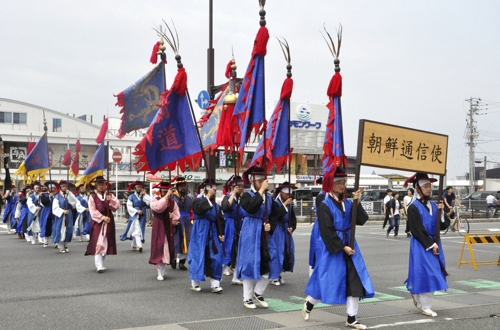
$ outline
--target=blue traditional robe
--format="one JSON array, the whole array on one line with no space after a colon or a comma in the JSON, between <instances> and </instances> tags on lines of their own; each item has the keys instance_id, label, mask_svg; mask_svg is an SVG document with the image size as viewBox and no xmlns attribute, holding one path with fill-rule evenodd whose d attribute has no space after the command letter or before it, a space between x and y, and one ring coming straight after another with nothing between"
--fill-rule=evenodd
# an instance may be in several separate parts
<instances>
[{"instance_id":1,"label":"blue traditional robe","mask_svg":"<svg viewBox=\"0 0 500 330\"><path fill-rule=\"evenodd\" d=\"M29 211L28 216L28 221L27 226L28 224L27 234L30 236L34 235L33 234L33 230L35 225L34 221L35 221L39 220L40 212L38 209L37 211L37 207L43 207L40 203L40 195L41 194L37 195L33 193L28 196L29 201L28 199L27 203ZM39 228L39 221L37 225L38 226L37 231Z\"/></svg>"},{"instance_id":2,"label":"blue traditional robe","mask_svg":"<svg viewBox=\"0 0 500 330\"><path fill-rule=\"evenodd\" d=\"M445 261L444 252L442 248L441 241L439 241L439 255L434 255L432 249L426 250L429 246L424 246L416 239L419 234L415 233L410 239L409 268L408 273L408 277L405 283L408 290L413 294L417 294L431 292L448 289L446 278L441 269L440 261L444 269ZM416 201L408 207L409 221L421 222L428 238L427 241L432 242L435 236L436 228L437 207L434 202L430 202L432 209L432 216L429 212L429 208L419 201ZM415 207L420 218L414 216Z\"/></svg>"},{"instance_id":3,"label":"blue traditional robe","mask_svg":"<svg viewBox=\"0 0 500 330\"><path fill-rule=\"evenodd\" d=\"M223 264L228 266L232 265L232 258L233 246L235 238L235 233L240 231L242 223L241 218L241 210L236 197L233 200L232 204L229 206L229 199L232 194L228 194L222 201L224 216L225 223L224 236L224 244L225 255L223 259ZM237 245L234 247L237 248Z\"/></svg>"},{"instance_id":4,"label":"blue traditional robe","mask_svg":"<svg viewBox=\"0 0 500 330\"><path fill-rule=\"evenodd\" d=\"M73 227L74 221L73 217L72 206L69 200L76 198L70 193L67 194L66 198L62 195L62 191L60 194L56 194L53 201L52 208L53 216L52 237L53 243L67 242L71 242L72 237L73 233ZM63 213L64 210L68 210L68 214Z\"/></svg>"},{"instance_id":5,"label":"blue traditional robe","mask_svg":"<svg viewBox=\"0 0 500 330\"><path fill-rule=\"evenodd\" d=\"M220 281L222 276L222 270L223 248L218 236L223 235L222 228L223 224L220 220L222 217L220 207L217 203L213 203L211 207L206 197L202 195L193 202L194 220L188 254L188 259L190 279L194 281L205 281L205 276L212 278L216 280ZM218 232L220 226L221 233ZM209 254L209 261L207 258Z\"/></svg>"},{"instance_id":6,"label":"blue traditional robe","mask_svg":"<svg viewBox=\"0 0 500 330\"><path fill-rule=\"evenodd\" d=\"M51 235L52 231L52 202L54 197L49 197L49 193L44 193L40 196L40 200L43 207L39 214L40 230L40 237L46 237Z\"/></svg>"},{"instance_id":7,"label":"blue traditional robe","mask_svg":"<svg viewBox=\"0 0 500 330\"><path fill-rule=\"evenodd\" d=\"M317 240L319 235L320 235L318 222L316 216L311 232L310 240L309 257L309 266L313 269L314 269L316 260L316 256L315 249ZM315 207L316 215L318 215L319 211L319 206L323 201L325 197L325 192L321 191L316 198L315 203Z\"/></svg>"},{"instance_id":8,"label":"blue traditional robe","mask_svg":"<svg viewBox=\"0 0 500 330\"><path fill-rule=\"evenodd\" d=\"M280 272L287 271L293 272L293 268L295 259L295 250L294 241L292 235L288 232L288 228L291 227L289 219L293 209L289 209L289 211L285 212L283 216L278 218L278 222L273 232L269 237L269 239L272 239L276 248L277 266ZM280 198L276 198L277 207L285 209L286 208ZM286 270L285 267L285 257L286 259Z\"/></svg>"},{"instance_id":9,"label":"blue traditional robe","mask_svg":"<svg viewBox=\"0 0 500 330\"><path fill-rule=\"evenodd\" d=\"M29 210L27 204L27 197L20 197L16 205L16 209L18 207L20 208L18 220L16 227L16 231L18 235L23 235L27 227L28 218Z\"/></svg>"},{"instance_id":10,"label":"blue traditional robe","mask_svg":"<svg viewBox=\"0 0 500 330\"><path fill-rule=\"evenodd\" d=\"M145 228L147 220L147 210L150 200L150 196L145 194L140 197L136 193L130 195L128 199L127 206L130 216L125 232L120 236L120 241L132 240L133 226L134 221L139 221L142 237L141 242L144 243L145 241ZM142 214L135 213L139 210L142 210ZM132 208L129 207L131 202Z\"/></svg>"},{"instance_id":11,"label":"blue traditional robe","mask_svg":"<svg viewBox=\"0 0 500 330\"><path fill-rule=\"evenodd\" d=\"M9 194L9 195L5 197L6 203L5 209L3 214L2 223L5 223L10 222L11 226L11 228L15 228L15 218L14 216L15 212L16 204L18 200L18 195L14 194L14 195Z\"/></svg>"},{"instance_id":12,"label":"blue traditional robe","mask_svg":"<svg viewBox=\"0 0 500 330\"><path fill-rule=\"evenodd\" d=\"M238 248L237 265L237 278L244 280L260 280L264 274L271 272L270 265L271 259L269 249L267 245L263 227L266 215L269 217L272 211L272 198L270 194L266 194L266 203L264 203L262 196L254 191L243 193L241 208L241 214L243 221ZM258 204L258 208L255 212L251 213L245 209L245 199L251 198L251 204ZM279 277L279 270L277 270Z\"/></svg>"},{"instance_id":13,"label":"blue traditional robe","mask_svg":"<svg viewBox=\"0 0 500 330\"><path fill-rule=\"evenodd\" d=\"M316 255L316 262L314 271L309 279L305 292L306 294L327 304L345 304L347 299L347 277L352 278L348 272L356 272L363 288L362 289L365 293L361 298L369 298L374 296L374 289L363 259L360 249L355 239L354 244L355 255L347 256L340 246L337 252L331 254L323 240L323 236L320 233L315 247ZM349 244L351 231L351 216L352 202L348 200L344 200L345 210L344 215L335 204L331 197L326 197L323 203L327 208L333 218L333 228L341 241L340 245L345 246ZM345 258L351 258L354 269L348 269L348 262ZM322 216L321 210L324 206L320 206L320 216Z\"/></svg>"},{"instance_id":14,"label":"blue traditional robe","mask_svg":"<svg viewBox=\"0 0 500 330\"><path fill-rule=\"evenodd\" d=\"M179 224L176 226L174 226L174 241L175 253L187 253L190 242L193 224L191 222L191 217L192 203L193 199L189 196L188 196L183 200L177 193L173 195L174 202L175 201L179 208L180 215Z\"/></svg>"},{"instance_id":15,"label":"blue traditional robe","mask_svg":"<svg viewBox=\"0 0 500 330\"><path fill-rule=\"evenodd\" d=\"M85 235L89 234L90 228L90 215L89 211L81 211L83 212L78 212L77 219L75 220L76 232L76 236L79 236L83 234ZM87 208L88 208L88 195L82 196L79 194L75 196L76 198L80 203L82 207Z\"/></svg>"}]
</instances>

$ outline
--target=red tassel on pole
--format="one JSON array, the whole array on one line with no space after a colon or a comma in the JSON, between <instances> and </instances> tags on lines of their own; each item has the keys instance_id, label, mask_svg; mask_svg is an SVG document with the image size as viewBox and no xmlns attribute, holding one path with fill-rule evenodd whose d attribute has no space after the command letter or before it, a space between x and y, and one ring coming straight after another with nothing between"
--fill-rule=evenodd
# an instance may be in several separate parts
<instances>
[{"instance_id":1,"label":"red tassel on pole","mask_svg":"<svg viewBox=\"0 0 500 330\"><path fill-rule=\"evenodd\" d=\"M108 118L105 118L98 135L95 140L97 144L102 144L105 139L108 129Z\"/></svg>"},{"instance_id":2,"label":"red tassel on pole","mask_svg":"<svg viewBox=\"0 0 500 330\"><path fill-rule=\"evenodd\" d=\"M150 61L152 64L156 64L157 62L158 55L157 53L159 50L160 45L160 41L159 41L154 45L150 59Z\"/></svg>"},{"instance_id":3,"label":"red tassel on pole","mask_svg":"<svg viewBox=\"0 0 500 330\"><path fill-rule=\"evenodd\" d=\"M64 155L63 162L62 160L62 165L67 166L69 166L70 165L72 160L71 159L71 153L70 149L67 149Z\"/></svg>"}]
</instances>

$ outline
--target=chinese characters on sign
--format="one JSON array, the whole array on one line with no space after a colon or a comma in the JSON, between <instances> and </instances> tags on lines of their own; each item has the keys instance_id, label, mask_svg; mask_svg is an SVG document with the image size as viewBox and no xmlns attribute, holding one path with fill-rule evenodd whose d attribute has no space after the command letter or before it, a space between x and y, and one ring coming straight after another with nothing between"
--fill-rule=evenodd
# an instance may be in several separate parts
<instances>
[{"instance_id":1,"label":"chinese characters on sign","mask_svg":"<svg viewBox=\"0 0 500 330\"><path fill-rule=\"evenodd\" d=\"M416 130L403 127L390 125L363 120L360 122L360 130L362 130L361 153L361 163L364 165L369 165L413 171L424 171L436 174L446 174L446 162L448 141L448 137L444 135Z\"/></svg>"}]
</instances>

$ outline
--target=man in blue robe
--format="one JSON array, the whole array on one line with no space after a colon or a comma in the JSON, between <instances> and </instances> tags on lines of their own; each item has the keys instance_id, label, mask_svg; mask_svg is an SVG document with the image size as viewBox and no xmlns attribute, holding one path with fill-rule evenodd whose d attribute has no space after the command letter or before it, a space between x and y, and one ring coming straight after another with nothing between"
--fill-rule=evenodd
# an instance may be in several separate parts
<instances>
[{"instance_id":1,"label":"man in blue robe","mask_svg":"<svg viewBox=\"0 0 500 330\"><path fill-rule=\"evenodd\" d=\"M31 193L31 190L29 186L26 186L22 191L17 202L16 207L15 215L14 215L16 222L16 230L19 239L23 239L25 235L28 242L27 234L29 209L27 203L28 197Z\"/></svg>"},{"instance_id":2,"label":"man in blue robe","mask_svg":"<svg viewBox=\"0 0 500 330\"><path fill-rule=\"evenodd\" d=\"M310 277L314 269L316 261L316 253L315 249L317 240L319 235L319 228L317 218L319 211L319 207L322 203L326 195L324 191L321 191L318 195L314 201L315 207L316 218L311 231L310 241L309 258L309 275ZM322 184L322 177L319 177L316 181L317 186Z\"/></svg>"},{"instance_id":3,"label":"man in blue robe","mask_svg":"<svg viewBox=\"0 0 500 330\"><path fill-rule=\"evenodd\" d=\"M172 259L171 266L172 269L176 269L177 263L179 266L179 270L187 271L185 264L188 252L188 248L190 244L191 234L193 225L192 220L192 205L193 199L188 194L187 180L183 177L176 177L172 180L172 184L175 190L173 197L174 200L178 206L180 214L180 218L178 224L174 226L174 238L175 258Z\"/></svg>"},{"instance_id":4,"label":"man in blue robe","mask_svg":"<svg viewBox=\"0 0 500 330\"><path fill-rule=\"evenodd\" d=\"M194 221L188 255L188 260L191 283L191 289L197 292L201 291L200 282L205 281L205 277L210 279L212 293L220 293L224 290L220 287L220 281L222 277L222 268L224 232L224 220L220 206L215 202L216 190L216 184L215 180L211 178L207 178L200 185L198 189L198 197L193 200Z\"/></svg>"},{"instance_id":5,"label":"man in blue robe","mask_svg":"<svg viewBox=\"0 0 500 330\"><path fill-rule=\"evenodd\" d=\"M327 304L346 304L347 320L345 325L357 329L366 329L366 326L356 320L360 298L370 298L374 296L374 289L359 248L355 240L353 249L350 246L352 201L345 199L347 176L343 168L337 168L334 173L326 173L323 179L323 188L330 186L332 190L327 193L323 203L319 206L318 223L320 234L315 248L316 258L314 271L309 279L305 292L308 296L304 303L302 315L305 320L309 319L310 313L314 305L321 301ZM360 203L358 203L356 225L363 225L369 218ZM354 199L360 200L361 194L359 190L352 195ZM329 184L325 185L325 180L333 180Z\"/></svg>"},{"instance_id":6,"label":"man in blue robe","mask_svg":"<svg viewBox=\"0 0 500 330\"><path fill-rule=\"evenodd\" d=\"M78 188L78 194L74 197L79 201L81 205L85 210L81 212L77 212L77 216L75 220L74 231L74 238L79 237L79 241L89 241L90 219L89 208L88 203L89 197L86 191L85 185L81 184Z\"/></svg>"},{"instance_id":7,"label":"man in blue robe","mask_svg":"<svg viewBox=\"0 0 500 330\"><path fill-rule=\"evenodd\" d=\"M150 204L151 198L144 189L144 184L140 181L134 181L129 185L128 190L135 190L135 192L129 196L127 203L127 209L130 216L125 232L120 237L120 241L132 240L131 246L133 250L142 253L143 248L143 244L145 241L145 230L147 219L147 209Z\"/></svg>"},{"instance_id":8,"label":"man in blue robe","mask_svg":"<svg viewBox=\"0 0 500 330\"><path fill-rule=\"evenodd\" d=\"M295 257L295 250L294 241L292 235L296 228L297 222L293 207L292 190L297 188L296 186L291 184L288 182L284 182L277 187L274 195L275 199L273 205L275 209L273 216L271 219L271 235L268 237L273 240L276 248L276 258L274 258L280 273L277 278L272 278L270 284L277 286L284 284L281 274L283 272L293 272Z\"/></svg>"},{"instance_id":9,"label":"man in blue robe","mask_svg":"<svg viewBox=\"0 0 500 330\"><path fill-rule=\"evenodd\" d=\"M243 219L238 249L237 270L236 268L237 276L243 283L243 303L246 308L253 309L257 308L253 301L255 298L261 307L267 308L269 304L265 301L263 296L269 282L270 273L273 271L279 273L279 269L272 269L271 264L271 256L269 244L272 244L272 240L269 240L268 233L271 229L269 221L272 211L272 196L267 192L268 184L265 171L262 167L252 166L242 174L246 184L252 183L251 190L243 194L241 198L241 215Z\"/></svg>"},{"instance_id":10,"label":"man in blue robe","mask_svg":"<svg viewBox=\"0 0 500 330\"><path fill-rule=\"evenodd\" d=\"M69 252L68 245L72 239L74 222L73 215L73 208L77 211L83 211L84 209L74 195L68 188L68 182L63 180L59 182L60 193L55 195L52 203L53 223L52 238L56 248L59 248L59 252L64 254Z\"/></svg>"},{"instance_id":11,"label":"man in blue robe","mask_svg":"<svg viewBox=\"0 0 500 330\"><path fill-rule=\"evenodd\" d=\"M432 182L438 181L433 178L429 178L427 174L418 172L404 183L413 183L416 193L416 199L408 208L408 216L409 228L412 235L410 239L410 249L408 278L405 283L413 298L415 307L421 308L423 316L437 317L437 313L432 310L432 297L435 291L449 289L446 281L445 258L442 248L441 241L436 239L436 227L439 223L439 230L445 230L450 224L450 220L443 210L444 206L441 200L439 204L430 201L432 190ZM438 214L440 214L440 218L438 222Z\"/></svg>"},{"instance_id":12,"label":"man in blue robe","mask_svg":"<svg viewBox=\"0 0 500 330\"><path fill-rule=\"evenodd\" d=\"M15 219L14 217L16 205L19 197L16 193L16 188L13 184L10 191L5 191L4 198L6 201L5 207L2 219L2 223L6 224L7 228L7 233L12 234L15 230Z\"/></svg>"},{"instance_id":13,"label":"man in blue robe","mask_svg":"<svg viewBox=\"0 0 500 330\"><path fill-rule=\"evenodd\" d=\"M43 207L40 213L39 222L40 220L40 237L44 248L48 247L48 241L47 237L52 236L52 224L53 220L52 209L52 204L54 197L57 193L56 186L57 188L57 183L54 181L45 181L44 185L48 191L43 192L40 198L41 203Z\"/></svg>"},{"instance_id":14,"label":"man in blue robe","mask_svg":"<svg viewBox=\"0 0 500 330\"><path fill-rule=\"evenodd\" d=\"M32 245L36 244L36 240L40 231L39 218L43 206L41 203L40 198L42 193L41 190L41 184L38 182L34 182L31 187L32 187L33 191L28 197L27 201L27 205L29 210L28 217L27 239ZM39 237L39 244L43 244Z\"/></svg>"}]
</instances>

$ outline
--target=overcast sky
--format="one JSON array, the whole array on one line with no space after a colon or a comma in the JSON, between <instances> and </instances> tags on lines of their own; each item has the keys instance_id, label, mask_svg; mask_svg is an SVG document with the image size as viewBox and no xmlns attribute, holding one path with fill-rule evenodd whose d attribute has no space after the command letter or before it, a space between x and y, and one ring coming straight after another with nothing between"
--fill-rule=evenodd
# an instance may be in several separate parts
<instances>
[{"instance_id":1,"label":"overcast sky","mask_svg":"<svg viewBox=\"0 0 500 330\"><path fill-rule=\"evenodd\" d=\"M481 97L484 111L478 118L479 141L476 157L500 162L500 32L500 3L496 0L414 0L398 1L268 0L266 6L268 27L271 37L266 58L266 98L270 104L277 100L286 71L286 63L275 36L284 36L291 46L294 84L292 102L323 104L327 102L326 89L334 71L333 58L319 32L325 23L330 33L335 34L339 21L343 26L343 39L340 57L343 80L342 104L346 155L355 155L359 119L367 119L449 135L448 179L468 172L468 148L465 144L466 119L469 105L464 100L470 97ZM0 97L22 101L71 114L93 114L97 125L102 121L102 115L119 116L113 95L123 90L152 68L149 59L153 45L158 39L152 28L163 20L174 20L180 39L180 53L188 75L188 86L193 98L206 87L206 50L208 46L208 0L84 0L22 0L12 1L0 0ZM225 66L230 59L233 47L240 77L246 69L259 25L258 0L214 0L214 36L216 84L223 83ZM172 51L168 48L167 85L171 84L176 69ZM381 174L394 171L380 169Z\"/></svg>"}]
</instances>

